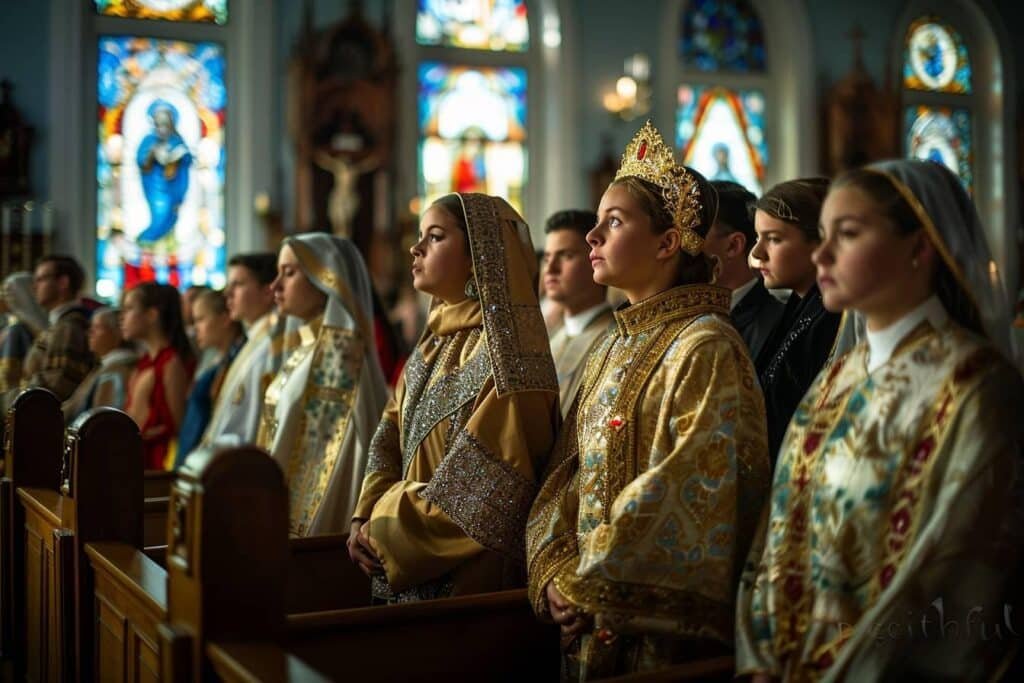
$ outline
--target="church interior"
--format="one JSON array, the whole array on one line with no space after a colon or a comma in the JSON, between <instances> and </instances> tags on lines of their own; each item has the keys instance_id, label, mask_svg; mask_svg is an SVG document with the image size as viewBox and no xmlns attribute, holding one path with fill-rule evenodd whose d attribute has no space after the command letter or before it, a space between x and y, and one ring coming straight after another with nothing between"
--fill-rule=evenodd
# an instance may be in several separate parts
<instances>
[{"instance_id":1,"label":"church interior","mask_svg":"<svg viewBox=\"0 0 1024 683\"><path fill-rule=\"evenodd\" d=\"M665 617L604 617L584 605L585 590L551 568L536 594L534 574L560 541L531 530L539 515L553 530L564 499L549 491L560 470L543 464L598 373L583 360L567 400L555 339L566 346L536 290L543 290L555 217L568 210L592 224L632 153L640 165L651 143L709 183L739 184L753 201L792 179L830 178L885 160L922 160L944 167L980 220L983 260L963 267L993 287L1017 349L1024 348L1024 41L1024 4L1018 0L40 0L0 3L0 281L25 276L39 299L40 278L62 279L49 254L74 259L93 327L105 315L147 347L146 313L165 305L149 283L172 286L224 356L190 358L179 408L161 407L184 431L201 376L212 401L188 448L160 434L152 408L135 406L142 372L175 387L175 362L128 356L116 411L68 412L73 396L98 406L97 388L39 391L0 379L0 436L0 679L9 680L465 680L723 680L813 680L838 661L834 680L866 680L857 633L814 649L815 671L770 661L735 615L737 646ZM465 295L486 333L432 327L451 302L420 285L428 213L453 192L464 198L458 221L473 251ZM849 321L831 310L791 310L806 291L785 283L772 291L791 335L764 332L758 343L798 349L794 330L831 324L822 356L790 400L778 432L751 440L768 453L765 497L777 451L796 439L789 419L821 367L838 356ZM292 319L239 315L237 269L251 274ZM993 653L953 649L969 666L949 669L956 679L1014 679ZM251 433L214 457L207 425L241 419L251 390L259 394L247 415ZM661 432L644 442L627 413L605 415L606 444L642 442L658 460ZM752 350L736 385L769 387L781 362ZM505 453L513 420L494 428L506 441L488 442L489 406L505 403L525 436ZM440 579L411 571L406 592L394 568L413 557L450 568ZM347 343L375 335L379 361L352 360ZM474 222L492 214L520 232L473 235ZM364 440L353 481L340 481L349 442ZM934 669L899 669L891 652L878 677L936 673ZM1008 615L996 618L984 604L999 638L1020 639ZM512 542L488 525L503 514L521 524ZM663 576L637 604L671 603ZM267 360L264 374L232 375L231 363ZM108 368L92 359L61 358L48 368ZM627 504L609 499L597 515L607 525ZM529 558L528 573L501 563L511 552ZM553 336L540 355L527 332L538 329ZM402 473L421 482L393 500ZM984 328L986 298L967 292ZM298 268L307 274L293 291L281 278ZM418 525L396 530L386 523L417 514ZM751 633L773 629L760 622L754 595ZM602 646L619 653L614 667L595 653ZM937 258L960 259L967 253L940 246ZM697 640L656 649L684 631ZM47 306L51 329L68 308ZM317 315L301 316L304 298L318 302ZM471 491L504 491L483 505ZM534 399L547 381L555 404ZM821 434L800 434L808 454ZM714 609L706 595L684 609ZM458 454L470 476L451 474ZM901 664L926 660L924 645ZM877 598L893 574L871 584ZM637 301L625 285L616 300Z\"/></svg>"},{"instance_id":2,"label":"church interior","mask_svg":"<svg viewBox=\"0 0 1024 683\"><path fill-rule=\"evenodd\" d=\"M217 248L181 245L200 268L176 263L181 284L216 282L227 253L269 247L288 232L338 229L351 234L365 254L383 298L393 303L405 279L404 248L423 202L453 189L476 188L511 199L539 238L544 218L564 207L594 208L605 178L633 133L647 118L671 135L685 162L706 173L716 172L715 140L732 174L756 194L785 178L837 171L887 157L938 155L961 175L977 201L1008 287L1017 284L1022 166L1018 76L1024 69L1024 53L1011 37L1024 23L1024 11L1012 0L843 3L777 0L695 3L667 0L511 3L522 15L497 19L506 35L448 36L422 16L414 0L313 0L305 2L246 1L209 3L220 14L206 21L129 20L122 9L146 2L111 2L106 12L85 1L24 3L7 6L0 49L10 150L4 160L5 234L45 234L51 248L80 255L100 298L108 300L124 288L124 274L106 270L145 228L145 197L134 213L118 205L108 176L140 142L131 139L125 91L113 87L120 75L177 40L218 46L181 56L216 80L190 88L216 88L196 117L218 118L217 128L178 125L189 145L203 145L210 205L191 209L206 216L201 230ZM950 85L935 88L914 80L911 62L914 21L935 15L960 56ZM152 265L163 274L171 254L161 254ZM2 274L21 268L8 256ZM148 45L127 41L135 35L153 39ZM7 254L21 249L11 237ZM477 112L464 121L455 111ZM35 211L20 215L27 200Z\"/></svg>"}]
</instances>

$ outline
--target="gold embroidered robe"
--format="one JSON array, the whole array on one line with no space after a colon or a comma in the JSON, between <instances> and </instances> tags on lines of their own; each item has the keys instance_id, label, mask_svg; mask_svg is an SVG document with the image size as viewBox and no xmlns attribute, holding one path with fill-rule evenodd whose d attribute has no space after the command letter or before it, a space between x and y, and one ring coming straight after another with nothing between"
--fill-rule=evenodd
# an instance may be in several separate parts
<instances>
[{"instance_id":1,"label":"gold embroidered robe","mask_svg":"<svg viewBox=\"0 0 1024 683\"><path fill-rule=\"evenodd\" d=\"M537 478L550 452L560 421L557 380L536 295L537 264L527 224L503 199L470 192L458 195L463 208L478 297L449 305L435 300L423 338L409 359L371 445L362 493L353 518L368 521L368 538L386 573L373 579L374 597L389 601L420 600L521 586L524 579L524 525L537 488Z\"/></svg>"},{"instance_id":2,"label":"gold embroidered robe","mask_svg":"<svg viewBox=\"0 0 1024 683\"><path fill-rule=\"evenodd\" d=\"M675 288L615 312L617 326L591 356L577 406L561 432L545 482L532 510L527 530L530 598L539 616L547 618L546 587L551 580L564 596L594 618L597 636L583 636L579 658L581 679L661 667L683 658L694 641L732 644L735 587L768 489L769 473L764 405L745 344L728 320L729 291L724 288L702 285Z\"/></svg>"},{"instance_id":3,"label":"gold embroidered robe","mask_svg":"<svg viewBox=\"0 0 1024 683\"><path fill-rule=\"evenodd\" d=\"M903 340L887 363L868 374L866 344L861 344L824 369L798 407L783 442L770 500L741 583L737 620L737 673L763 672L788 681L843 680L979 680L993 677L1013 640L1008 628L1021 629L1006 612L1005 591L1015 571L1021 540L1022 383L1018 372L985 342L952 323L937 329L925 322Z\"/></svg>"},{"instance_id":4,"label":"gold embroidered robe","mask_svg":"<svg viewBox=\"0 0 1024 683\"><path fill-rule=\"evenodd\" d=\"M371 445L366 477L354 517L369 520L369 538L385 569L387 580L374 580L374 596L381 600L408 601L499 590L523 585L523 531L527 511L537 490L536 480L553 443L558 426L556 397L551 391L527 391L499 395L491 369L479 302L468 299L454 305L436 305L430 313L427 333L409 359Z\"/></svg>"}]
</instances>

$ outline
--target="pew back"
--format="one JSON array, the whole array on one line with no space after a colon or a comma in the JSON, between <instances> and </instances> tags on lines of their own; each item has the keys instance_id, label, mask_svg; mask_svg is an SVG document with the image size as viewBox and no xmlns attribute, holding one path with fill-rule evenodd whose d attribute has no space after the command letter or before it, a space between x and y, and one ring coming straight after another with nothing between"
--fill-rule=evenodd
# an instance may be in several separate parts
<instances>
[{"instance_id":1,"label":"pew back","mask_svg":"<svg viewBox=\"0 0 1024 683\"><path fill-rule=\"evenodd\" d=\"M49 623L49 619L40 618L42 613L28 614L26 610L26 593L26 530L25 510L17 494L18 488L27 487L49 492L55 496L59 485L59 471L63 439L63 417L57 397L46 389L32 388L22 392L16 397L5 416L4 442L0 458L0 656L14 658L15 679L22 679L26 674L26 619L32 618L31 627L37 631ZM38 591L49 585L49 580L43 580L52 565L54 549L53 538L36 535L37 525L32 527L32 576L37 578L34 588ZM39 668L34 668L33 674L39 676ZM43 504L42 509L54 506Z\"/></svg>"}]
</instances>

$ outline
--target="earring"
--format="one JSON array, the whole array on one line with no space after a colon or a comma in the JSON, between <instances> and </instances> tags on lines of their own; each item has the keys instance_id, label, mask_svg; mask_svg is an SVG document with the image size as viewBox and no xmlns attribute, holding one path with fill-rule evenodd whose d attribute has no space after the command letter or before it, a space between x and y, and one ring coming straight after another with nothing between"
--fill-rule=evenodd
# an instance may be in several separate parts
<instances>
[{"instance_id":1,"label":"earring","mask_svg":"<svg viewBox=\"0 0 1024 683\"><path fill-rule=\"evenodd\" d=\"M467 281L464 288L464 292L466 296L471 299L479 299L479 294L474 276L471 276Z\"/></svg>"},{"instance_id":2,"label":"earring","mask_svg":"<svg viewBox=\"0 0 1024 683\"><path fill-rule=\"evenodd\" d=\"M916 270L919 266L919 264L918 260L916 257L912 258L911 264L912 268Z\"/></svg>"}]
</instances>

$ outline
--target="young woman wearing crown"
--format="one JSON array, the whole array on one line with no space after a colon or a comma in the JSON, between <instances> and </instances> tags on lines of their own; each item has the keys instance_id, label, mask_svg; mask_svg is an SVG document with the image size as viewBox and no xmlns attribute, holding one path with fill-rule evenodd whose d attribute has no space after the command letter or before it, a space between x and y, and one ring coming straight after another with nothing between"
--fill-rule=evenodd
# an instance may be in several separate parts
<instances>
[{"instance_id":1,"label":"young woman wearing crown","mask_svg":"<svg viewBox=\"0 0 1024 683\"><path fill-rule=\"evenodd\" d=\"M568 677L583 680L654 669L732 647L735 595L739 572L768 491L769 475L764 406L754 369L741 338L729 322L730 291L712 284L713 266L702 253L703 240L715 218L718 197L700 174L676 164L658 132L647 122L626 149L619 172L599 203L597 224L588 235L596 282L622 289L629 300L615 312L616 326L590 357L576 405L569 411L527 526L530 597L537 614L561 625Z\"/></svg>"}]
</instances>

